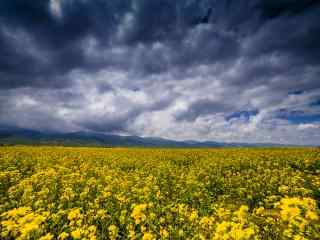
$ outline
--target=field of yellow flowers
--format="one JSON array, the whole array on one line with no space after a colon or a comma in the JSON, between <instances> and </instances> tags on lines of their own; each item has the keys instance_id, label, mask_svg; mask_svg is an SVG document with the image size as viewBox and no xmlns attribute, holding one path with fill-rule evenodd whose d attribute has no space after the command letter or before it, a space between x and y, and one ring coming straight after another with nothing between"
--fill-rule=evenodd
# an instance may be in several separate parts
<instances>
[{"instance_id":1,"label":"field of yellow flowers","mask_svg":"<svg viewBox=\"0 0 320 240\"><path fill-rule=\"evenodd\" d=\"M315 148L261 149L163 149L109 148L17 147L0 147L0 239L39 239L43 240L56 239L141 239L145 240L160 239L211 239L215 240L278 239L311 240L320 239L320 150Z\"/></svg>"}]
</instances>

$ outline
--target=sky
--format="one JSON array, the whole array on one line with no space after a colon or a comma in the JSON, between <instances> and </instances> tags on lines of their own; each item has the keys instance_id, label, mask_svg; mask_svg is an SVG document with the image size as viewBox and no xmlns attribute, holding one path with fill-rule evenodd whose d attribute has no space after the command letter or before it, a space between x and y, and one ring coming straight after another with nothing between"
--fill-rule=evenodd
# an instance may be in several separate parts
<instances>
[{"instance_id":1,"label":"sky","mask_svg":"<svg viewBox=\"0 0 320 240\"><path fill-rule=\"evenodd\" d=\"M108 134L132 135L168 138L178 140L205 140L229 142L267 142L293 144L320 144L320 1L306 0L162 0L0 0L0 128L14 127L57 132L89 131Z\"/></svg>"}]
</instances>

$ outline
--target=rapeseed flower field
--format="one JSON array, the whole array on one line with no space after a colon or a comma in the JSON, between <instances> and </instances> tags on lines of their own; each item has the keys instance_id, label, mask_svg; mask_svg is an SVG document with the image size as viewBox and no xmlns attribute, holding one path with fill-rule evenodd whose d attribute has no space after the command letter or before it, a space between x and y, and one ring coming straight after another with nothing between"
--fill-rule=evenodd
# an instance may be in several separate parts
<instances>
[{"instance_id":1,"label":"rapeseed flower field","mask_svg":"<svg viewBox=\"0 0 320 240\"><path fill-rule=\"evenodd\" d=\"M193 239L234 240L283 239L306 240L320 239L319 201L320 197L320 150L315 148L249 149L174 149L98 148L32 147L0 147L0 238L5 240L14 239L20 240L31 239L51 240L84 239L90 240L101 239L141 239L145 240L164 239Z\"/></svg>"}]
</instances>

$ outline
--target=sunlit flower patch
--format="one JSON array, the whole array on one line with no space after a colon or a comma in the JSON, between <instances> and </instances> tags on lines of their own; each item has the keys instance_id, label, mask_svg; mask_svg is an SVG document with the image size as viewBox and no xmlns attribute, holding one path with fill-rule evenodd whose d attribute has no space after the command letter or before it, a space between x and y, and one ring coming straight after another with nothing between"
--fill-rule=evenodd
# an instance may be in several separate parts
<instances>
[{"instance_id":1,"label":"sunlit flower patch","mask_svg":"<svg viewBox=\"0 0 320 240\"><path fill-rule=\"evenodd\" d=\"M211 239L215 240L294 239L320 239L320 218L319 214L320 184L320 150L311 148L269 149L177 149L74 148L54 147L21 147L0 147L0 238L6 240L14 239L23 240L40 239L44 240L57 239L63 240L78 239L140 239L144 240L163 239Z\"/></svg>"}]
</instances>

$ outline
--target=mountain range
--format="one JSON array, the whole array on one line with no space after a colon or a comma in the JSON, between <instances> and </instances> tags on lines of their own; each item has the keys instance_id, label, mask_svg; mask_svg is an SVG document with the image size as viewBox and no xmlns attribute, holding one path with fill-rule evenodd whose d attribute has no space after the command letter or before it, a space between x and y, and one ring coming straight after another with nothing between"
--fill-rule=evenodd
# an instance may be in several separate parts
<instances>
[{"instance_id":1,"label":"mountain range","mask_svg":"<svg viewBox=\"0 0 320 240\"><path fill-rule=\"evenodd\" d=\"M72 132L68 133L50 132L44 132L27 129L17 128L0 128L0 145L44 145L79 146L89 146L112 147L169 147L184 148L215 147L256 147L285 146L280 144L270 143L238 143L234 142L232 143L209 141L196 141L192 140L184 141L178 141L161 138L147 137L131 136L111 135L99 133L87 132Z\"/></svg>"}]
</instances>

